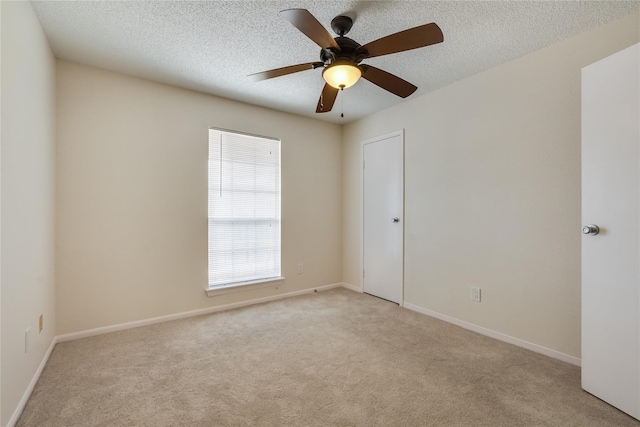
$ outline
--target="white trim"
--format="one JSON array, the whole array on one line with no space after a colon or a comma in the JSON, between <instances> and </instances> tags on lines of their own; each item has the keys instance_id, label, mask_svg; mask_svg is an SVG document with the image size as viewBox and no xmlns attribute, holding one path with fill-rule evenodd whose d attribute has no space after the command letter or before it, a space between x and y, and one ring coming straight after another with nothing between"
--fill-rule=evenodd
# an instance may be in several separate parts
<instances>
[{"instance_id":1,"label":"white trim","mask_svg":"<svg viewBox=\"0 0 640 427\"><path fill-rule=\"evenodd\" d=\"M54 348L58 341L57 337L54 337L39 366L34 375L17 406L14 412L8 422L6 427L12 427L16 424L26 405L34 389L39 378L45 367Z\"/></svg>"},{"instance_id":2,"label":"white trim","mask_svg":"<svg viewBox=\"0 0 640 427\"><path fill-rule=\"evenodd\" d=\"M174 320L218 312L242 307L296 296L330 289L340 287L341 283L327 285L265 297L212 307L150 318L131 322L124 323L82 331L61 335L57 337L57 342L65 342L108 333Z\"/></svg>"},{"instance_id":3,"label":"white trim","mask_svg":"<svg viewBox=\"0 0 640 427\"><path fill-rule=\"evenodd\" d=\"M272 137L254 134L235 130L231 130L223 128L210 126L209 129L217 131L235 134L251 137L264 139L281 142L281 139L279 138Z\"/></svg>"},{"instance_id":4,"label":"white trim","mask_svg":"<svg viewBox=\"0 0 640 427\"><path fill-rule=\"evenodd\" d=\"M206 288L205 291L208 297L211 297L226 294L234 292L243 291L267 287L276 287L283 284L285 277L280 276L272 278L255 280L246 282Z\"/></svg>"},{"instance_id":5,"label":"white trim","mask_svg":"<svg viewBox=\"0 0 640 427\"><path fill-rule=\"evenodd\" d=\"M363 293L363 289L362 286L358 286L351 284L343 282L342 284L341 282L341 286L345 288L359 293Z\"/></svg>"},{"instance_id":6,"label":"white trim","mask_svg":"<svg viewBox=\"0 0 640 427\"><path fill-rule=\"evenodd\" d=\"M402 129L391 132L381 135L369 138L361 142L361 145L363 145L375 142L386 139L392 138L396 136L402 136L404 140L404 133L405 129L403 127Z\"/></svg>"},{"instance_id":7,"label":"white trim","mask_svg":"<svg viewBox=\"0 0 640 427\"><path fill-rule=\"evenodd\" d=\"M526 341L489 329L464 321L412 304L404 302L404 308L433 317L475 332L501 341L545 355L552 358L557 359L576 366L581 366L581 359Z\"/></svg>"}]
</instances>

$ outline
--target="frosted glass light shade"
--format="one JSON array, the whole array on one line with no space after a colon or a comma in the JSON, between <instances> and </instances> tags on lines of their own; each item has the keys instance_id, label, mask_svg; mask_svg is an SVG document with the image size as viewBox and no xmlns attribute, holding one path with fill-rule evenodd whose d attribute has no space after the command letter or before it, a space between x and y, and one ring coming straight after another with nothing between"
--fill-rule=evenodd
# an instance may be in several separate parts
<instances>
[{"instance_id":1,"label":"frosted glass light shade","mask_svg":"<svg viewBox=\"0 0 640 427\"><path fill-rule=\"evenodd\" d=\"M331 86L338 89L342 89L347 88L355 84L361 76L361 70L351 62L346 60L337 60L326 68L323 70L323 79Z\"/></svg>"}]
</instances>

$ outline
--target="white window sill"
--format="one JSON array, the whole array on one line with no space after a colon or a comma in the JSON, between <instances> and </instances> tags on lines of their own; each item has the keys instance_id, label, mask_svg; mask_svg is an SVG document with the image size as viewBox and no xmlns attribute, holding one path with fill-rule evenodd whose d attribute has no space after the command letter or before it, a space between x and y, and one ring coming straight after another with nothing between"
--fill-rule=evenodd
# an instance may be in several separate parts
<instances>
[{"instance_id":1,"label":"white window sill","mask_svg":"<svg viewBox=\"0 0 640 427\"><path fill-rule=\"evenodd\" d=\"M273 278L242 283L216 287L206 288L205 291L208 297L212 297L234 292L251 290L266 287L275 287L283 284L285 277L280 276Z\"/></svg>"}]
</instances>

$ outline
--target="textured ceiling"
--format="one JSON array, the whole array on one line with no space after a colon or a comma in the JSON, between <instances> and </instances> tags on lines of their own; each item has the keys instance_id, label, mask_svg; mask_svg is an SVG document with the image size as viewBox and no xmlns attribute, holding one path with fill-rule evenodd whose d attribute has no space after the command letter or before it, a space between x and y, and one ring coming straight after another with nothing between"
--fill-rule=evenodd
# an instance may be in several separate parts
<instances>
[{"instance_id":1,"label":"textured ceiling","mask_svg":"<svg viewBox=\"0 0 640 427\"><path fill-rule=\"evenodd\" d=\"M444 33L444 43L407 52L369 59L364 61L399 76L419 87L409 99L426 93L640 9L639 1L436 1L165 1L161 2L133 1L32 1L33 5L56 56L63 59L293 113L344 124L404 101L364 80L340 94L331 113L315 114L315 108L323 83L320 68L259 82L250 81L246 75L274 68L318 60L320 48L277 14L281 9L306 8L330 31L330 21L335 15L346 14L354 18L355 23L348 37L364 44L392 33L435 21Z\"/></svg>"}]
</instances>

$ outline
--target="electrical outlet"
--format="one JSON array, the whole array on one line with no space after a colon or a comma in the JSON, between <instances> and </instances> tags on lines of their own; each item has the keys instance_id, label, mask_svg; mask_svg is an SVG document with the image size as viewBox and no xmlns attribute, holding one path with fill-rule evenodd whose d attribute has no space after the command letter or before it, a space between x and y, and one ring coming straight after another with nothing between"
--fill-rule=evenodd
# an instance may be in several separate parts
<instances>
[{"instance_id":1,"label":"electrical outlet","mask_svg":"<svg viewBox=\"0 0 640 427\"><path fill-rule=\"evenodd\" d=\"M43 314L40 314L39 319L39 333L41 333L43 329Z\"/></svg>"},{"instance_id":2,"label":"electrical outlet","mask_svg":"<svg viewBox=\"0 0 640 427\"><path fill-rule=\"evenodd\" d=\"M298 264L297 265L297 273L299 274L303 274L303 265L304 264L300 263Z\"/></svg>"},{"instance_id":3,"label":"electrical outlet","mask_svg":"<svg viewBox=\"0 0 640 427\"><path fill-rule=\"evenodd\" d=\"M30 327L25 330L25 335L24 350L25 354L28 352L29 346L30 331Z\"/></svg>"},{"instance_id":4,"label":"electrical outlet","mask_svg":"<svg viewBox=\"0 0 640 427\"><path fill-rule=\"evenodd\" d=\"M471 300L475 302L480 302L481 300L481 288L475 287L471 287Z\"/></svg>"}]
</instances>

